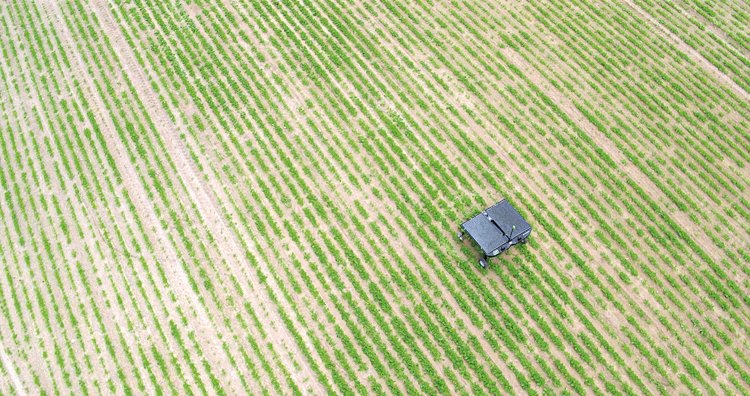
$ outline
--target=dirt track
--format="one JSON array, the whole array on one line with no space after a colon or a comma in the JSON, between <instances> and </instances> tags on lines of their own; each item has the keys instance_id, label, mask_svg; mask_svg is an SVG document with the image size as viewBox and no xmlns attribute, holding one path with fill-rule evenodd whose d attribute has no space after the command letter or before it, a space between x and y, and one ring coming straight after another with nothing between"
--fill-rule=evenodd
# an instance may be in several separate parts
<instances>
[{"instance_id":1,"label":"dirt track","mask_svg":"<svg viewBox=\"0 0 750 396\"><path fill-rule=\"evenodd\" d=\"M98 0L84 4L85 14L70 2L0 4L0 33L8 33L0 49L16 56L1 60L0 143L0 172L9 184L0 188L0 259L8 274L0 283L0 353L0 393L54 391L212 393L509 393L660 393L742 391L747 368L746 269L748 220L746 150L747 94L698 54L643 13L623 14L624 5L579 3L574 9L554 2L439 3L285 2L272 5L244 0L189 4L146 0L136 5ZM488 270L477 269L475 246L455 241L456 227L464 218L502 197L509 198L534 226L532 241L493 260ZM609 13L646 22L652 36L616 19L600 18ZM686 98L707 97L707 106L673 99L675 86ZM625 144L613 129L621 127L639 135ZM601 112L601 129L578 108ZM617 166L587 157L601 149ZM699 256L688 244L698 245L708 256Z\"/></svg>"},{"instance_id":2,"label":"dirt track","mask_svg":"<svg viewBox=\"0 0 750 396\"><path fill-rule=\"evenodd\" d=\"M750 94L704 57L696 50L690 46L668 29L659 23L656 19L641 8L631 0L624 0L624 3L628 5L635 13L647 22L666 39L680 51L685 54L698 65L731 89L738 95L746 101L750 101Z\"/></svg>"},{"instance_id":3,"label":"dirt track","mask_svg":"<svg viewBox=\"0 0 750 396\"><path fill-rule=\"evenodd\" d=\"M662 203L668 202L668 197L642 172L629 162L612 141L608 138L577 109L571 100L567 98L558 90L549 83L546 79L515 51L509 48L505 48L500 50L511 62L525 73L527 78L542 89L565 113L569 117L593 139L599 147L603 149L612 159L616 163L620 165L619 169L640 186L655 200ZM669 217L679 225L717 262L726 257L724 256L706 234L701 232L701 228L692 222L684 215L666 213Z\"/></svg>"},{"instance_id":4,"label":"dirt track","mask_svg":"<svg viewBox=\"0 0 750 396\"><path fill-rule=\"evenodd\" d=\"M180 177L189 195L188 200L195 205L211 235L218 239L219 249L232 267L236 267L242 278L248 280L248 285L242 284L243 298L259 305L258 311L265 315L262 322L266 324L264 329L270 338L272 344L287 351L280 356L298 384L306 384L314 389L321 389L307 364L297 371L288 356L302 356L291 335L278 314L278 310L287 308L276 306L266 294L256 272L267 274L270 270L268 263L262 263L259 269L252 268L233 231L229 228L218 207L215 199L209 191L219 194L222 189L215 179L204 182L202 177L198 175L196 165L188 156L180 135L180 128L173 123L160 103L156 94L151 88L150 80L135 60L131 50L112 17L107 2L98 2L92 7L103 26L110 34L110 38L123 65L125 74L135 87L136 91L146 108L168 150L168 154L175 163L180 172ZM281 294L273 279L266 276L266 282L277 296ZM256 250L251 242L247 242L251 250Z\"/></svg>"},{"instance_id":5,"label":"dirt track","mask_svg":"<svg viewBox=\"0 0 750 396\"><path fill-rule=\"evenodd\" d=\"M181 301L195 313L198 320L192 323L196 330L196 335L203 340L202 344L206 351L206 358L212 360L212 366L232 370L225 354L222 349L216 329L217 325L210 320L198 296L193 292L184 269L165 230L161 225L148 198L146 191L135 168L130 160L126 149L116 133L111 119L102 112L97 112L95 115L104 132L108 147L114 158L127 190L147 228L152 233L160 248L156 253L158 262L163 263L171 275L170 280L175 283L166 286L175 291ZM73 44L73 37L63 19L60 9L57 4L47 3L46 8L61 33L69 54L77 65L76 71L84 73L88 68ZM96 108L103 109L107 108L94 87L92 77L86 74L80 74L77 79L83 82L86 97ZM229 377L237 380L237 373ZM239 385L235 384L235 389L239 389Z\"/></svg>"}]
</instances>

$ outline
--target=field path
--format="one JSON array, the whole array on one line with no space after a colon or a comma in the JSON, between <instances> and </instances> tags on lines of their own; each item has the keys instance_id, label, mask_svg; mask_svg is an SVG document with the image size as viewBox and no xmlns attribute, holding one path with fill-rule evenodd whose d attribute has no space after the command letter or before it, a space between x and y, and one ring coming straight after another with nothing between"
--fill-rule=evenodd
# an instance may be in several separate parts
<instances>
[{"instance_id":1,"label":"field path","mask_svg":"<svg viewBox=\"0 0 750 396\"><path fill-rule=\"evenodd\" d=\"M558 105L560 109L591 137L595 143L605 151L619 167L619 170L623 172L645 190L652 198L661 202L669 202L669 199L664 192L636 167L626 159L624 155L610 139L606 136L577 109L573 102L557 89L537 70L524 59L521 55L511 48L504 48L499 50L507 60L524 72L528 79L536 85ZM720 250L699 226L692 221L685 213L671 212L665 214L684 230L713 260L719 261L725 257Z\"/></svg>"},{"instance_id":2,"label":"field path","mask_svg":"<svg viewBox=\"0 0 750 396\"><path fill-rule=\"evenodd\" d=\"M234 371L222 346L216 329L199 298L190 285L189 278L179 259L174 247L164 229L161 225L135 167L128 157L127 150L117 134L115 125L110 117L103 116L100 112L94 112L94 116L102 127L103 135L108 147L111 151L118 171L122 173L122 181L126 190L131 197L139 215L144 221L145 228L155 234L159 248L155 253L158 260L175 283L171 285L179 299L188 305L196 316L191 323L196 335L204 349L204 356L217 371L224 369L231 371L232 384L229 389L241 389L238 374ZM74 36L67 25L58 4L53 1L44 1L43 5L60 35L66 49L80 74L78 81L82 81L84 94L92 104L94 109L107 109L108 107L98 94L92 78L87 71L88 66L75 46Z\"/></svg>"},{"instance_id":3,"label":"field path","mask_svg":"<svg viewBox=\"0 0 750 396\"><path fill-rule=\"evenodd\" d=\"M256 272L246 270L252 267L245 254L239 239L226 223L215 199L202 182L195 164L189 157L187 150L180 138L180 131L161 105L156 92L152 89L150 81L144 70L138 64L132 51L105 1L93 1L92 8L114 48L125 75L132 82L138 96L143 102L149 118L153 121L164 142L169 156L173 159L190 199L195 205L210 233L215 237L221 253L245 275L251 286L242 285L244 301L252 301L257 312L261 316L266 315L264 330L275 348L286 349L290 354L280 353L279 357L290 372L296 384L310 386L319 391L323 390L291 333L285 326L278 312L279 309L265 291L257 272L268 274L272 272L267 263L261 263ZM266 283L278 297L283 294L271 275L266 277ZM208 189L217 193L222 190L216 179L211 179ZM295 363L290 360L289 356L298 356L305 366L295 371ZM251 241L246 241L250 250L257 251Z\"/></svg>"},{"instance_id":4,"label":"field path","mask_svg":"<svg viewBox=\"0 0 750 396\"><path fill-rule=\"evenodd\" d=\"M713 34L725 44L734 51L750 59L750 51L740 45L737 45L737 41L731 37L729 35L724 29L718 26L713 22L696 11L687 9L681 9L681 13L689 20L694 20L700 23L705 30Z\"/></svg>"},{"instance_id":5,"label":"field path","mask_svg":"<svg viewBox=\"0 0 750 396\"><path fill-rule=\"evenodd\" d=\"M659 21L637 5L633 0L624 0L624 3L634 11L637 15L655 28L665 38L680 51L684 53L699 66L725 84L744 100L750 101L750 94L739 85L732 80L731 77L724 73L702 55L695 49L686 43L679 37L664 26Z\"/></svg>"},{"instance_id":6,"label":"field path","mask_svg":"<svg viewBox=\"0 0 750 396\"><path fill-rule=\"evenodd\" d=\"M12 362L10 358L6 355L4 346L0 340L0 359L2 362L3 366L7 372L13 385L15 391L17 395L22 396L26 394L23 386L16 372Z\"/></svg>"}]
</instances>

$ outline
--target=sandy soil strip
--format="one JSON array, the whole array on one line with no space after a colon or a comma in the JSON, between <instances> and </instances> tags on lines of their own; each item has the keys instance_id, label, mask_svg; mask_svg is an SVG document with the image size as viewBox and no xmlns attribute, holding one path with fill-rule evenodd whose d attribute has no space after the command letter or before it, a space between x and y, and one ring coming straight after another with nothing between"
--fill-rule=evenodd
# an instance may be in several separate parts
<instances>
[{"instance_id":1,"label":"sandy soil strip","mask_svg":"<svg viewBox=\"0 0 750 396\"><path fill-rule=\"evenodd\" d=\"M112 153L118 170L123 174L122 179L126 189L131 196L138 213L143 219L147 229L153 232L157 238L160 249L155 252L158 259L164 266L175 284L171 285L181 300L191 307L197 318L190 323L195 327L196 335L204 349L204 356L219 373L224 369L229 370L233 379L232 389L241 389L238 377L222 348L215 326L211 321L197 295L191 288L187 275L169 238L161 226L152 204L148 200L145 186L141 183L134 165L129 159L124 144L117 135L112 119L101 114L108 108L96 91L91 77L87 72L88 66L76 48L66 48L80 73L84 74L80 79L84 85L84 93L96 111L95 116L100 124L109 149ZM56 2L50 1L43 3L49 14L54 17L54 22L64 42L75 43L74 37L64 20L62 12Z\"/></svg>"},{"instance_id":2,"label":"sandy soil strip","mask_svg":"<svg viewBox=\"0 0 750 396\"><path fill-rule=\"evenodd\" d=\"M735 39L729 36L729 34L722 28L718 26L705 17L694 10L682 8L679 11L687 18L691 18L700 23L705 30L715 35L719 39L723 41L726 46L750 59L750 51L739 45Z\"/></svg>"},{"instance_id":3,"label":"sandy soil strip","mask_svg":"<svg viewBox=\"0 0 750 396\"><path fill-rule=\"evenodd\" d=\"M34 131L51 140L53 135L49 127L53 124L42 110L39 96L41 88L29 72L34 68L28 63L28 48L24 48L20 57L16 60L18 63L15 71L21 80L30 85L27 91L28 99L24 101L19 100L14 103L20 115L25 115L33 114L35 106L39 110L38 115L40 122L36 122L31 119L18 119L19 130ZM73 296L71 302L84 297L81 292L82 287L77 278L73 278L62 290L63 286L49 288L50 294L55 301L63 301L63 292ZM63 342L68 339L71 344L78 344L73 354L84 354L94 349L90 339L81 342L68 330L63 333ZM42 232L52 236L53 240L60 238L59 233L59 227L54 226L51 218L45 215L37 225L37 232ZM46 186L39 187L48 191L43 194L58 194L62 198L64 194L69 206L72 193L63 189L57 179L53 178ZM70 249L64 253L56 249L54 253L57 261L64 262L72 259L66 254L75 251L82 253L81 247L76 245L82 242L74 232L72 238L72 244L68 245ZM30 168L36 168L37 174L42 174L42 168L52 169L54 160L52 153L43 152L41 158L37 158L35 165L29 164ZM92 378L105 378L109 370L114 370L114 365L96 364L91 371L93 376L86 376L86 381L93 387ZM42 331L39 336L45 345L50 345L61 334L51 334ZM122 327L117 323L125 323L121 312L106 322L105 326L115 326ZM71 314L80 318L85 317L84 312L86 308L82 308L77 304L71 304ZM61 68L49 71L51 77L63 82L66 78ZM13 98L21 98L25 95L14 90L19 87L13 85L5 87ZM67 210L64 216L68 224L73 224L72 212ZM85 333L92 330L79 324L79 328ZM107 305L101 297L95 300L102 306ZM16 40L23 42L22 36L14 36ZM66 327L71 324L60 323ZM80 321L89 325L88 321ZM27 374L22 370L21 375ZM102 294L105 299L107 294Z\"/></svg>"},{"instance_id":4,"label":"sandy soil strip","mask_svg":"<svg viewBox=\"0 0 750 396\"><path fill-rule=\"evenodd\" d=\"M195 165L189 157L179 135L179 130L159 103L158 96L151 87L149 79L136 61L133 53L105 1L101 0L92 2L92 8L115 49L125 74L133 83L137 93L162 137L169 154L180 171L181 178L191 199L209 230L216 238L222 252L231 258L230 262L242 263L245 268L250 268L250 264L247 260L236 235L228 226L211 194L204 187ZM252 286L249 290L243 289L244 298L267 308L261 311L271 316L270 320L264 322L266 332L275 345L292 348L292 352L302 360L304 367L297 372L294 368L294 364L284 353L279 356L289 370L296 384L310 386L319 391L323 390L293 338L290 331L283 326L283 321L278 313L279 309L263 291L263 287L258 277L251 277ZM267 277L266 281L278 296L282 294L272 277ZM261 263L261 271L269 273L271 268L265 263ZM212 191L220 191L220 186L213 186Z\"/></svg>"},{"instance_id":5,"label":"sandy soil strip","mask_svg":"<svg viewBox=\"0 0 750 396\"><path fill-rule=\"evenodd\" d=\"M632 9L638 16L646 21L651 25L675 46L679 50L686 54L692 60L706 71L714 76L730 88L743 99L750 101L750 94L731 79L731 77L721 71L713 64L701 55L697 50L685 43L682 39L672 32L647 12L641 8L631 0L624 0L624 3Z\"/></svg>"},{"instance_id":6,"label":"sandy soil strip","mask_svg":"<svg viewBox=\"0 0 750 396\"><path fill-rule=\"evenodd\" d=\"M17 395L26 395L24 388L15 370L12 362L10 358L6 355L4 346L0 340L0 359L11 380L14 387Z\"/></svg>"},{"instance_id":7,"label":"sandy soil strip","mask_svg":"<svg viewBox=\"0 0 750 396\"><path fill-rule=\"evenodd\" d=\"M648 177L626 159L614 143L584 116L575 106L572 101L557 89L519 54L511 48L504 48L499 51L512 63L526 74L530 81L536 85L556 103L565 114L569 117L593 139L595 143L605 151L619 167L620 170L637 183L653 198L667 203L668 199L662 190L657 187ZM714 260L718 262L725 257L723 253L703 231L701 227L694 223L685 213L672 212L667 214L679 226Z\"/></svg>"}]
</instances>

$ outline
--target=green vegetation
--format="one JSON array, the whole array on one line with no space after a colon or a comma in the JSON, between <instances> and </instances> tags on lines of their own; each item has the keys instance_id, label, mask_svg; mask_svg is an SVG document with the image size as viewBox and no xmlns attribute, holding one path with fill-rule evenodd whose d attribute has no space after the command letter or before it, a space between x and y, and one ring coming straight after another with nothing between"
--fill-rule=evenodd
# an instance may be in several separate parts
<instances>
[{"instance_id":1,"label":"green vegetation","mask_svg":"<svg viewBox=\"0 0 750 396\"><path fill-rule=\"evenodd\" d=\"M750 296L750 176L750 69L747 27L750 5L742 1L514 2L370 2L143 0L33 2L11 0L0 11L0 194L0 358L0 395L22 386L27 393L286 394L747 394L750 387ZM509 198L535 228L529 243L492 260L488 271L476 267L476 248L453 239L460 222L501 197Z\"/></svg>"}]
</instances>

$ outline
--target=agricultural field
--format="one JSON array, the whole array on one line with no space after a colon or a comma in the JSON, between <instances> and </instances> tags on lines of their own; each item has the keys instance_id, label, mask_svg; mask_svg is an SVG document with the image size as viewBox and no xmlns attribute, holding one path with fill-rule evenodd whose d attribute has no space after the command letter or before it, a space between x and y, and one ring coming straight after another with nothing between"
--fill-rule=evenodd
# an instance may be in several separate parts
<instances>
[{"instance_id":1,"label":"agricultural field","mask_svg":"<svg viewBox=\"0 0 750 396\"><path fill-rule=\"evenodd\" d=\"M125 0L5 0L0 7L0 394L413 394L436 395L471 394L750 394L750 3L743 0L495 1ZM534 228L529 241L478 267L478 248L455 238L460 223L503 197L512 202Z\"/></svg>"}]
</instances>

